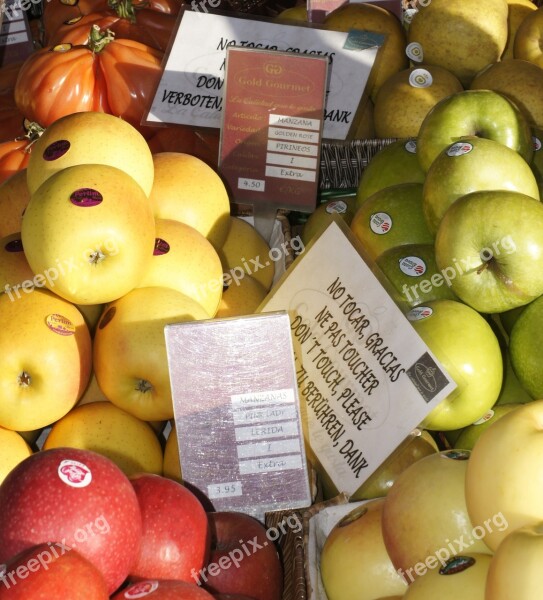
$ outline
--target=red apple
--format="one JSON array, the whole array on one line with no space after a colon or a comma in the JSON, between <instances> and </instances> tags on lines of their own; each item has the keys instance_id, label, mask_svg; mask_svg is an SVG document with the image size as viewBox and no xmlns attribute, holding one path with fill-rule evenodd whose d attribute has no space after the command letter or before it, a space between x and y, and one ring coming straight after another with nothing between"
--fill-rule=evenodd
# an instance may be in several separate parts
<instances>
[{"instance_id":1,"label":"red apple","mask_svg":"<svg viewBox=\"0 0 543 600\"><path fill-rule=\"evenodd\" d=\"M68 448L56 448L35 453L17 465L8 475L0 487L0 563L6 562L13 556L35 545L57 539L62 551L75 548L101 571L106 581L108 593L112 593L123 583L137 559L142 535L142 521L137 497L131 483L118 466L109 459L93 451Z\"/></svg>"},{"instance_id":2,"label":"red apple","mask_svg":"<svg viewBox=\"0 0 543 600\"><path fill-rule=\"evenodd\" d=\"M222 594L218 593L220 594L213 594L213 597L217 600L255 600L254 597L250 597L245 595L237 594Z\"/></svg>"},{"instance_id":3,"label":"red apple","mask_svg":"<svg viewBox=\"0 0 543 600\"><path fill-rule=\"evenodd\" d=\"M147 473L130 477L138 499L142 516L143 529L142 542L138 559L130 572L130 579L166 579L186 581L194 584L194 578L190 573L199 572L206 563L209 555L210 539L207 515L198 498L182 484L168 478Z\"/></svg>"},{"instance_id":4,"label":"red apple","mask_svg":"<svg viewBox=\"0 0 543 600\"><path fill-rule=\"evenodd\" d=\"M64 551L61 543L49 542L31 547L9 560L0 578L0 600L48 600L55 598L66 600L108 600L109 596L105 580L100 571L76 550L70 550Z\"/></svg>"},{"instance_id":5,"label":"red apple","mask_svg":"<svg viewBox=\"0 0 543 600\"><path fill-rule=\"evenodd\" d=\"M221 511L208 513L212 537L210 559L205 568L195 575L195 579L212 593L244 595L257 600L281 600L283 584L283 570L279 555L273 541L269 537L266 528L255 518L239 512Z\"/></svg>"},{"instance_id":6,"label":"red apple","mask_svg":"<svg viewBox=\"0 0 543 600\"><path fill-rule=\"evenodd\" d=\"M213 596L197 585L185 582L173 580L147 580L134 583L111 597L111 600L128 600L146 598L153 600L213 600Z\"/></svg>"}]
</instances>

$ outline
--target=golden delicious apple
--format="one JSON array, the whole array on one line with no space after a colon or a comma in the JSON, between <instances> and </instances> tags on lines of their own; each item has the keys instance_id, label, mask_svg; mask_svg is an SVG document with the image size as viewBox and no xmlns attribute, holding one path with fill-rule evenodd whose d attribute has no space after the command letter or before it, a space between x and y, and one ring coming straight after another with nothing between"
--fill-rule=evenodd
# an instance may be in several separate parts
<instances>
[{"instance_id":1,"label":"golden delicious apple","mask_svg":"<svg viewBox=\"0 0 543 600\"><path fill-rule=\"evenodd\" d=\"M383 540L382 525L384 498L378 498L358 506L338 521L328 535L320 554L320 572L328 600L372 600L384 595L403 594L407 588L407 583L397 572L388 555Z\"/></svg>"},{"instance_id":2,"label":"golden delicious apple","mask_svg":"<svg viewBox=\"0 0 543 600\"><path fill-rule=\"evenodd\" d=\"M475 75L484 67L499 60L505 48L508 34L508 6L506 0L480 0L476 3L471 0L457 0L453 2L446 0L431 0L420 5L410 24L408 31L408 44L418 44L422 50L422 61L427 64L440 66L454 73L464 86L468 86Z\"/></svg>"},{"instance_id":3,"label":"golden delicious apple","mask_svg":"<svg viewBox=\"0 0 543 600\"><path fill-rule=\"evenodd\" d=\"M543 426L543 400L536 400L524 404L504 415L484 431L473 448L466 472L465 489L466 503L471 520L474 525L487 530L483 540L491 550L496 551L509 532L524 526L536 525L543 521L543 478L542 474L543 454L543 439L540 433Z\"/></svg>"},{"instance_id":4,"label":"golden delicious apple","mask_svg":"<svg viewBox=\"0 0 543 600\"><path fill-rule=\"evenodd\" d=\"M470 90L492 90L500 93L508 98L518 106L532 128L543 128L543 98L540 93L543 86L543 69L534 63L516 58L504 60L491 65L482 71L472 80Z\"/></svg>"},{"instance_id":5,"label":"golden delicious apple","mask_svg":"<svg viewBox=\"0 0 543 600\"><path fill-rule=\"evenodd\" d=\"M375 99L374 116L376 136L382 138L416 138L423 120L431 108L438 102L449 95L464 90L463 86L455 75L446 69L435 65L420 65L403 70L392 75L383 83Z\"/></svg>"},{"instance_id":6,"label":"golden delicious apple","mask_svg":"<svg viewBox=\"0 0 543 600\"><path fill-rule=\"evenodd\" d=\"M441 600L484 600L488 598L494 600L494 596L485 596L486 580L492 558L488 555L474 552L470 550L469 553L465 553L449 560L445 565L438 569L434 567L416 580L410 585L402 600L431 600L437 598Z\"/></svg>"},{"instance_id":7,"label":"golden delicious apple","mask_svg":"<svg viewBox=\"0 0 543 600\"><path fill-rule=\"evenodd\" d=\"M356 126L353 132L349 134L349 138L358 140L363 139L372 139L376 137L374 113L375 113L374 101L368 96L364 96L361 101L358 111L354 119Z\"/></svg>"},{"instance_id":8,"label":"golden delicious apple","mask_svg":"<svg viewBox=\"0 0 543 600\"><path fill-rule=\"evenodd\" d=\"M217 311L223 290L223 272L220 258L210 241L193 227L182 222L169 219L156 219L156 241L152 259L149 266L145 271L137 287L171 287L192 298L200 304L206 311L211 319Z\"/></svg>"},{"instance_id":9,"label":"golden delicious apple","mask_svg":"<svg viewBox=\"0 0 543 600\"><path fill-rule=\"evenodd\" d=\"M147 197L150 193L153 182L154 170L151 151L144 137L125 120L107 113L89 111L69 114L51 124L33 145L27 168L27 185L32 195L44 181L60 170L80 164L101 164L115 167L131 176L138 184Z\"/></svg>"},{"instance_id":10,"label":"golden delicious apple","mask_svg":"<svg viewBox=\"0 0 543 600\"><path fill-rule=\"evenodd\" d=\"M221 178L213 168L197 157L185 153L175 152L160 152L153 155L154 177L150 198L156 218L177 220L193 227L208 239L217 250L223 245L227 237L230 224L230 203L227 190Z\"/></svg>"},{"instance_id":11,"label":"golden delicious apple","mask_svg":"<svg viewBox=\"0 0 543 600\"><path fill-rule=\"evenodd\" d=\"M64 416L76 404L87 385L90 377L92 360L91 338L83 317L75 306L49 291L41 289L23 289L22 297L10 299L8 293L0 294L0 355L2 359L0 370L0 426L19 431L28 431L45 427Z\"/></svg>"},{"instance_id":12,"label":"golden delicious apple","mask_svg":"<svg viewBox=\"0 0 543 600\"><path fill-rule=\"evenodd\" d=\"M383 539L389 555L395 567L409 585L426 572L445 564L448 559L462 553L469 547L469 552L491 553L484 542L472 533L472 523L467 512L464 482L470 452L449 450L424 457L412 464L399 475L385 498L382 520Z\"/></svg>"},{"instance_id":13,"label":"golden delicious apple","mask_svg":"<svg viewBox=\"0 0 543 600\"><path fill-rule=\"evenodd\" d=\"M537 600L541 595L541 571L540 567L543 562L543 523L531 525L510 531L500 544L492 558L487 575L486 590L486 599L491 600L507 600L511 598L527 600Z\"/></svg>"},{"instance_id":14,"label":"golden delicious apple","mask_svg":"<svg viewBox=\"0 0 543 600\"><path fill-rule=\"evenodd\" d=\"M262 302L267 294L266 289L253 276L247 275L237 282L232 282L223 292L215 318L219 318L234 317L248 315L255 313L257 308Z\"/></svg>"},{"instance_id":15,"label":"golden delicious apple","mask_svg":"<svg viewBox=\"0 0 543 600\"><path fill-rule=\"evenodd\" d=\"M325 229L333 220L340 219L344 221L349 226L355 213L357 201L355 196L345 196L347 197L334 198L318 205L314 211L309 216L303 227L301 235L302 241L306 246L312 238Z\"/></svg>"},{"instance_id":16,"label":"golden delicious apple","mask_svg":"<svg viewBox=\"0 0 543 600\"><path fill-rule=\"evenodd\" d=\"M26 180L26 169L21 169L0 184L0 214L2 214L2 219L0 219L0 238L21 231L22 218L24 211L30 200L30 194Z\"/></svg>"},{"instance_id":17,"label":"golden delicious apple","mask_svg":"<svg viewBox=\"0 0 543 600\"><path fill-rule=\"evenodd\" d=\"M158 437L150 425L109 402L94 402L77 406L53 425L43 445L44 450L52 448L69 447L95 451L109 458L128 476L141 472L162 474L163 453Z\"/></svg>"},{"instance_id":18,"label":"golden delicious apple","mask_svg":"<svg viewBox=\"0 0 543 600\"><path fill-rule=\"evenodd\" d=\"M31 289L35 286L34 277L34 273L30 267L26 258L24 251L20 233L12 233L0 239L0 291L9 291L13 297L21 295L21 288Z\"/></svg>"},{"instance_id":19,"label":"golden delicious apple","mask_svg":"<svg viewBox=\"0 0 543 600\"><path fill-rule=\"evenodd\" d=\"M71 302L78 304L102 304L119 298L137 285L151 260L155 241L155 223L150 202L140 186L132 177L116 167L98 164L82 164L68 167L54 173L33 194L23 217L21 236L26 257L31 268L48 288Z\"/></svg>"},{"instance_id":20,"label":"golden delicious apple","mask_svg":"<svg viewBox=\"0 0 543 600\"><path fill-rule=\"evenodd\" d=\"M513 58L529 61L540 67L543 67L543 53L542 49L543 35L543 11L540 7L526 15L519 25L514 39L513 52Z\"/></svg>"},{"instance_id":21,"label":"golden delicious apple","mask_svg":"<svg viewBox=\"0 0 543 600\"><path fill-rule=\"evenodd\" d=\"M193 299L172 288L151 287L135 289L106 307L97 328L94 339L93 365L98 384L108 399L120 408L145 421L161 421L174 417L164 331L164 327L168 324L191 320L208 319L207 312Z\"/></svg>"},{"instance_id":22,"label":"golden delicious apple","mask_svg":"<svg viewBox=\"0 0 543 600\"><path fill-rule=\"evenodd\" d=\"M0 427L0 485L11 470L18 464L33 453L32 449L20 434L14 431Z\"/></svg>"},{"instance_id":23,"label":"golden delicious apple","mask_svg":"<svg viewBox=\"0 0 543 600\"><path fill-rule=\"evenodd\" d=\"M508 36L506 46L500 60L502 60L514 57L514 47L515 37L519 27L525 18L532 12L537 10L536 4L531 0L507 0L508 4Z\"/></svg>"},{"instance_id":24,"label":"golden delicious apple","mask_svg":"<svg viewBox=\"0 0 543 600\"><path fill-rule=\"evenodd\" d=\"M348 3L329 13L324 22L326 28L336 31L348 31L355 29L370 31L383 34L386 36L383 46L379 50L366 85L366 91L374 101L381 85L394 73L408 67L408 60L405 53L406 35L399 19L391 12L375 4L361 3Z\"/></svg>"}]
</instances>

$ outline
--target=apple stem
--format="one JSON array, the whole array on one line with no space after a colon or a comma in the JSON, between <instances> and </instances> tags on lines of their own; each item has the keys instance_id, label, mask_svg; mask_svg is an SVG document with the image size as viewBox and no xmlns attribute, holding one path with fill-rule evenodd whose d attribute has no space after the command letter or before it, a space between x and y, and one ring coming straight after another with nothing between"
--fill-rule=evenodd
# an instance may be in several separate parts
<instances>
[{"instance_id":1,"label":"apple stem","mask_svg":"<svg viewBox=\"0 0 543 600\"><path fill-rule=\"evenodd\" d=\"M153 388L152 384L148 381L143 379L140 379L137 384L136 389L138 391L143 393L147 393L151 391Z\"/></svg>"},{"instance_id":2,"label":"apple stem","mask_svg":"<svg viewBox=\"0 0 543 600\"><path fill-rule=\"evenodd\" d=\"M489 261L484 261L481 265L477 270L476 273L479 275L485 271L488 267L489 265Z\"/></svg>"},{"instance_id":3,"label":"apple stem","mask_svg":"<svg viewBox=\"0 0 543 600\"><path fill-rule=\"evenodd\" d=\"M24 371L18 375L18 384L22 387L29 387L31 383L31 377L29 373L25 371Z\"/></svg>"},{"instance_id":4,"label":"apple stem","mask_svg":"<svg viewBox=\"0 0 543 600\"><path fill-rule=\"evenodd\" d=\"M89 256L89 263L95 265L96 265L103 261L106 257L106 255L99 249L92 252Z\"/></svg>"}]
</instances>

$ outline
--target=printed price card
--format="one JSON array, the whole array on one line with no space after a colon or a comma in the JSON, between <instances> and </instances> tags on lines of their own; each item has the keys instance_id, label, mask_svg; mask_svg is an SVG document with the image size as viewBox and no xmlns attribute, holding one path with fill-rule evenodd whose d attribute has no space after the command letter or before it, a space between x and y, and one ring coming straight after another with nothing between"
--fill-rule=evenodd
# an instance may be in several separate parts
<instances>
[{"instance_id":1,"label":"printed price card","mask_svg":"<svg viewBox=\"0 0 543 600\"><path fill-rule=\"evenodd\" d=\"M359 30L347 32L328 31L319 27L288 24L267 20L184 10L159 83L145 122L152 125L158 122L220 128L224 101L223 93L226 50L233 47L289 52L299 55L324 57L329 61L330 73L327 90L323 137L332 139L345 140L351 128L379 47L384 43L384 34Z\"/></svg>"},{"instance_id":2,"label":"printed price card","mask_svg":"<svg viewBox=\"0 0 543 600\"><path fill-rule=\"evenodd\" d=\"M238 318L186 322L167 326L165 332L176 425L183 478L206 494L217 510L235 510L259 516L269 511L308 507L311 502L308 474L303 437L289 318L285 311Z\"/></svg>"},{"instance_id":3,"label":"printed price card","mask_svg":"<svg viewBox=\"0 0 543 600\"><path fill-rule=\"evenodd\" d=\"M309 212L314 209L318 188L318 176L328 64L328 59L295 55L291 53L262 51L237 48L229 48L227 53L223 121L220 150L220 172L228 183L236 202L257 205L271 204L275 209L282 208Z\"/></svg>"},{"instance_id":4,"label":"printed price card","mask_svg":"<svg viewBox=\"0 0 543 600\"><path fill-rule=\"evenodd\" d=\"M261 312L284 310L289 313L295 355L296 373L306 438L310 446L340 492L354 493L360 486L441 400L457 387L417 333L364 259L362 248L344 223L334 221L294 262L259 308Z\"/></svg>"}]
</instances>

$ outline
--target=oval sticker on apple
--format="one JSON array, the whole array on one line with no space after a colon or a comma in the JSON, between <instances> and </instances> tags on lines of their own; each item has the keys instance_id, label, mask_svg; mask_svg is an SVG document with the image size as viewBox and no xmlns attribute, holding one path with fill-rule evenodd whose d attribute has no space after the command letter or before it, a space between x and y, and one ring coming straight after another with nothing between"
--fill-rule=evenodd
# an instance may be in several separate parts
<instances>
[{"instance_id":1,"label":"oval sticker on apple","mask_svg":"<svg viewBox=\"0 0 543 600\"><path fill-rule=\"evenodd\" d=\"M103 197L101 193L91 188L81 188L74 191L70 196L70 200L74 205L84 207L90 207L95 206L99 204L103 201Z\"/></svg>"},{"instance_id":2,"label":"oval sticker on apple","mask_svg":"<svg viewBox=\"0 0 543 600\"><path fill-rule=\"evenodd\" d=\"M405 143L405 150L410 153L416 154L417 150L417 145L416 140L410 140Z\"/></svg>"},{"instance_id":3,"label":"oval sticker on apple","mask_svg":"<svg viewBox=\"0 0 543 600\"><path fill-rule=\"evenodd\" d=\"M336 526L339 527L343 527L349 525L365 515L368 511L368 507L364 505L356 508L340 519Z\"/></svg>"},{"instance_id":4,"label":"oval sticker on apple","mask_svg":"<svg viewBox=\"0 0 543 600\"><path fill-rule=\"evenodd\" d=\"M75 334L75 327L73 323L67 318L59 314L51 314L46 317L46 324L49 329L55 333L64 336L70 336Z\"/></svg>"},{"instance_id":5,"label":"oval sticker on apple","mask_svg":"<svg viewBox=\"0 0 543 600\"><path fill-rule=\"evenodd\" d=\"M407 256L399 260L399 267L402 272L407 275L411 277L418 277L424 274L427 268L425 263L420 257L412 256Z\"/></svg>"},{"instance_id":6,"label":"oval sticker on apple","mask_svg":"<svg viewBox=\"0 0 543 600\"><path fill-rule=\"evenodd\" d=\"M439 569L439 574L444 575L452 575L458 573L467 569L474 565L476 561L473 557L467 556L456 556L448 561L444 566Z\"/></svg>"},{"instance_id":7,"label":"oval sticker on apple","mask_svg":"<svg viewBox=\"0 0 543 600\"><path fill-rule=\"evenodd\" d=\"M63 140L58 140L52 143L46 147L42 155L43 159L46 161L51 161L56 160L60 158L67 153L71 145L69 141L61 139Z\"/></svg>"},{"instance_id":8,"label":"oval sticker on apple","mask_svg":"<svg viewBox=\"0 0 543 600\"><path fill-rule=\"evenodd\" d=\"M158 255L163 255L168 253L170 249L170 246L167 241L164 240L160 238L156 238L155 241L155 245L153 253L153 255L157 256Z\"/></svg>"},{"instance_id":9,"label":"oval sticker on apple","mask_svg":"<svg viewBox=\"0 0 543 600\"><path fill-rule=\"evenodd\" d=\"M340 214L344 214L347 210L347 205L344 201L338 200L336 201L332 201L326 205L325 211L330 214L336 213Z\"/></svg>"},{"instance_id":10,"label":"oval sticker on apple","mask_svg":"<svg viewBox=\"0 0 543 600\"><path fill-rule=\"evenodd\" d=\"M63 459L60 463L57 470L58 476L63 482L71 487L80 488L88 486L92 480L92 472L85 464L75 460L69 459Z\"/></svg>"},{"instance_id":11,"label":"oval sticker on apple","mask_svg":"<svg viewBox=\"0 0 543 600\"><path fill-rule=\"evenodd\" d=\"M495 413L492 409L489 409L482 417L473 423L473 425L478 425L483 424L489 420L493 417Z\"/></svg>"},{"instance_id":12,"label":"oval sticker on apple","mask_svg":"<svg viewBox=\"0 0 543 600\"><path fill-rule=\"evenodd\" d=\"M532 139L534 152L536 152L540 150L542 146L541 140L536 136L532 136Z\"/></svg>"},{"instance_id":13,"label":"oval sticker on apple","mask_svg":"<svg viewBox=\"0 0 543 600\"><path fill-rule=\"evenodd\" d=\"M142 581L144 582L139 582L131 586L125 591L124 596L125 598L130 600L142 598L152 593L158 589L159 585L158 581Z\"/></svg>"},{"instance_id":14,"label":"oval sticker on apple","mask_svg":"<svg viewBox=\"0 0 543 600\"><path fill-rule=\"evenodd\" d=\"M416 321L424 319L430 317L433 313L433 308L426 306L416 306L406 313L406 316L409 321Z\"/></svg>"},{"instance_id":15,"label":"oval sticker on apple","mask_svg":"<svg viewBox=\"0 0 543 600\"><path fill-rule=\"evenodd\" d=\"M470 450L464 450L450 449L452 450L447 450L440 453L440 456L447 459L456 460L468 460L470 457Z\"/></svg>"},{"instance_id":16,"label":"oval sticker on apple","mask_svg":"<svg viewBox=\"0 0 543 600\"><path fill-rule=\"evenodd\" d=\"M388 213L382 212L371 214L370 219L370 227L373 232L378 235L382 235L388 233L392 227L392 219Z\"/></svg>"},{"instance_id":17,"label":"oval sticker on apple","mask_svg":"<svg viewBox=\"0 0 543 600\"><path fill-rule=\"evenodd\" d=\"M432 86L433 80L432 75L425 69L414 69L410 74L409 79L409 83L412 87L419 88L424 88Z\"/></svg>"},{"instance_id":18,"label":"oval sticker on apple","mask_svg":"<svg viewBox=\"0 0 543 600\"><path fill-rule=\"evenodd\" d=\"M421 45L417 42L411 42L406 47L406 54L410 60L420 63L423 61L423 50Z\"/></svg>"},{"instance_id":19,"label":"oval sticker on apple","mask_svg":"<svg viewBox=\"0 0 543 600\"><path fill-rule=\"evenodd\" d=\"M10 241L5 244L4 249L8 252L21 252L23 251L23 247L22 240L19 238Z\"/></svg>"},{"instance_id":20,"label":"oval sticker on apple","mask_svg":"<svg viewBox=\"0 0 543 600\"><path fill-rule=\"evenodd\" d=\"M114 306L112 307L111 307L105 312L100 320L98 327L100 329L104 329L113 318L116 312L116 307Z\"/></svg>"},{"instance_id":21,"label":"oval sticker on apple","mask_svg":"<svg viewBox=\"0 0 543 600\"><path fill-rule=\"evenodd\" d=\"M456 157L461 156L470 152L473 150L473 145L468 142L457 142L448 147L446 154L450 157Z\"/></svg>"}]
</instances>

